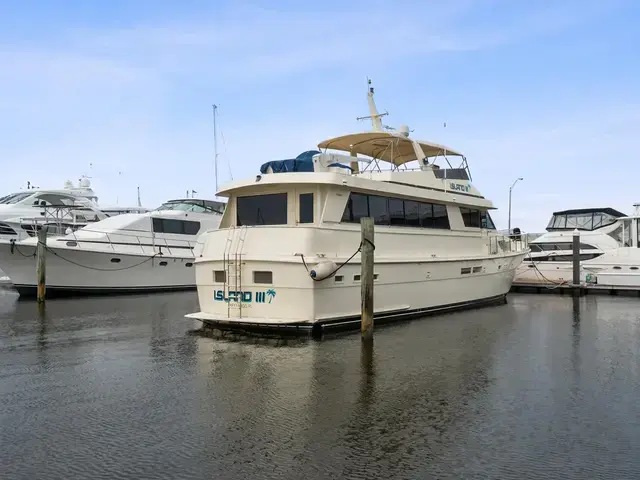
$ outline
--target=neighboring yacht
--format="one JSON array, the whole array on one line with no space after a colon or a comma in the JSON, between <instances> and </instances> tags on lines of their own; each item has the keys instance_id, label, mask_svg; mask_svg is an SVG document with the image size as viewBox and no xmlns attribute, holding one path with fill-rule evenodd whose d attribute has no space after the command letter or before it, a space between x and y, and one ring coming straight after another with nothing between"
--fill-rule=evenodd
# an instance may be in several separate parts
<instances>
[{"instance_id":1,"label":"neighboring yacht","mask_svg":"<svg viewBox=\"0 0 640 480\"><path fill-rule=\"evenodd\" d=\"M460 153L442 145L410 139L408 127L403 126L397 131L384 131L370 88L367 95L374 131L347 135L323 141L317 146L326 152L308 151L294 159L266 162L255 178L233 182L218 193L229 198L220 228L203 236L202 255L195 260L200 310L186 317L220 324L265 325L312 325L358 319L361 311L360 218L373 217L375 224L375 316L397 318L420 315L430 311L440 311L505 301L517 267L528 250L522 243L497 234L488 210L496 208L472 185L466 158ZM452 168L449 161L456 157L462 160L459 168ZM442 168L434 163L438 159L451 168ZM349 154L327 153L327 149L343 151ZM414 160L418 164L411 170L407 165Z\"/></svg>"},{"instance_id":2,"label":"neighboring yacht","mask_svg":"<svg viewBox=\"0 0 640 480\"><path fill-rule=\"evenodd\" d=\"M141 214L125 213L92 223L68 234L49 239L47 245L46 270L47 294L112 293L144 292L195 288L195 278L193 266L197 235L209 229L218 228L225 204L221 202L189 198L168 201L154 211ZM36 263L35 254L37 239L32 237L21 241L9 240L0 240L0 265L21 295L33 295L36 291Z\"/></svg>"},{"instance_id":3,"label":"neighboring yacht","mask_svg":"<svg viewBox=\"0 0 640 480\"><path fill-rule=\"evenodd\" d=\"M123 213L142 213L150 210L140 206L134 207L123 206L105 207L98 205L98 198L92 188L88 177L83 176L75 187L71 181L66 181L63 189L45 189L34 187L28 181L27 189L0 197L0 240L12 240L19 241L30 236L35 236L37 231L46 225L49 236L61 235L79 228L88 224L105 218ZM9 279L0 269L0 280L5 282Z\"/></svg>"},{"instance_id":4,"label":"neighboring yacht","mask_svg":"<svg viewBox=\"0 0 640 480\"><path fill-rule=\"evenodd\" d=\"M576 209L554 212L547 226L547 232L529 243L531 251L517 271L514 284L554 284L571 282L573 278L573 232L577 229L580 235L581 281L609 286L630 287L640 288L640 232L638 228L640 213L639 205L636 203L634 215L628 216L613 208L598 208Z\"/></svg>"},{"instance_id":5,"label":"neighboring yacht","mask_svg":"<svg viewBox=\"0 0 640 480\"><path fill-rule=\"evenodd\" d=\"M93 222L124 213L142 213L150 211L140 206L134 207L125 206L113 207L103 207L98 204L98 198L92 189L88 177L82 177L77 188L69 181L65 182L65 189L51 189L31 188L30 184L26 190L7 195L0 198L0 239L9 240L13 239L18 241L30 236L34 236L43 225L47 225L49 235L58 235L63 234L70 228L74 230Z\"/></svg>"}]
</instances>

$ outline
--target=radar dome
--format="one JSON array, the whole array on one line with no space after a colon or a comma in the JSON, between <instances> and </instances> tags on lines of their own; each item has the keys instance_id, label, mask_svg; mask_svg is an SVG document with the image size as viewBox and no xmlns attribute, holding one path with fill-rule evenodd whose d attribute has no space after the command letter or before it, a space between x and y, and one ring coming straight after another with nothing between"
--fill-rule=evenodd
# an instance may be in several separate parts
<instances>
[{"instance_id":1,"label":"radar dome","mask_svg":"<svg viewBox=\"0 0 640 480\"><path fill-rule=\"evenodd\" d=\"M82 179L81 177L79 184L80 188L86 188L86 189L90 188L90 181L88 178L84 177Z\"/></svg>"},{"instance_id":2,"label":"radar dome","mask_svg":"<svg viewBox=\"0 0 640 480\"><path fill-rule=\"evenodd\" d=\"M409 135L409 127L406 125L400 125L398 130L400 134L406 137L410 136Z\"/></svg>"},{"instance_id":3,"label":"radar dome","mask_svg":"<svg viewBox=\"0 0 640 480\"><path fill-rule=\"evenodd\" d=\"M67 189L71 189L73 188L73 184L70 180L66 180L64 183L64 188Z\"/></svg>"}]
</instances>

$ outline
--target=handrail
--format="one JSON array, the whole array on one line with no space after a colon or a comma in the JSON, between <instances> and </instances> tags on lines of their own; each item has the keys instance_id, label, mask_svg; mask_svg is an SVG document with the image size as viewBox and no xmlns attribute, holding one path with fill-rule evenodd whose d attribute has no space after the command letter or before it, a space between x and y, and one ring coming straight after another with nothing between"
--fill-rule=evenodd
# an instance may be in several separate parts
<instances>
[{"instance_id":1,"label":"handrail","mask_svg":"<svg viewBox=\"0 0 640 480\"><path fill-rule=\"evenodd\" d=\"M128 234L124 236L135 238L135 243L127 244L128 247L138 247L141 254L148 254L145 248L151 247L153 253L157 253L156 248L161 249L163 254L166 253L171 256L173 255L173 251L166 238L156 239L155 235L151 236ZM106 238L107 242L98 242L101 244L107 244L111 247L112 251L117 253L115 246L119 243L111 238L119 233L112 231L110 236L109 232L103 232ZM83 242L95 246L95 240L79 238L76 234L76 230L72 232L75 244L74 247L83 248ZM197 241L187 240L178 240L181 242L185 242L187 247L193 252L197 244ZM153 241L150 243L144 244L142 240ZM161 240L160 244L155 240Z\"/></svg>"}]
</instances>

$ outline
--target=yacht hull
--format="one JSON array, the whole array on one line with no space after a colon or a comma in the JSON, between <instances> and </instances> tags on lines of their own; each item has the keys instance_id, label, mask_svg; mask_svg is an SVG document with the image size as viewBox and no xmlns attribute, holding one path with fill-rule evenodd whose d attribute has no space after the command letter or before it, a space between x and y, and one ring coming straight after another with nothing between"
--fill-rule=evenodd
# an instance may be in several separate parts
<instances>
[{"instance_id":1,"label":"yacht hull","mask_svg":"<svg viewBox=\"0 0 640 480\"><path fill-rule=\"evenodd\" d=\"M194 257L183 257L137 254L125 254L114 251L110 252L63 248L48 247L46 262L46 278L47 296L71 296L75 295L140 293L195 289L195 275L193 265ZM37 283L35 249L34 245L17 244L13 249L9 243L4 242L0 244L0 266L22 296L35 296Z\"/></svg>"},{"instance_id":2,"label":"yacht hull","mask_svg":"<svg viewBox=\"0 0 640 480\"><path fill-rule=\"evenodd\" d=\"M252 325L256 327L280 326L329 325L359 321L361 309L360 263L353 261L346 265L334 276L318 282L311 279L301 261L297 259L290 262L269 262L242 258L240 271L235 271L222 261L200 261L195 265L201 311L186 316L208 323ZM397 320L429 314L504 302L511 287L517 266L522 260L524 253L515 253L497 257L439 261L385 261L376 259L374 290L374 315L376 319ZM215 273L226 270L244 279L241 289L214 283ZM253 271L271 271L275 282L272 286L253 283Z\"/></svg>"}]
</instances>

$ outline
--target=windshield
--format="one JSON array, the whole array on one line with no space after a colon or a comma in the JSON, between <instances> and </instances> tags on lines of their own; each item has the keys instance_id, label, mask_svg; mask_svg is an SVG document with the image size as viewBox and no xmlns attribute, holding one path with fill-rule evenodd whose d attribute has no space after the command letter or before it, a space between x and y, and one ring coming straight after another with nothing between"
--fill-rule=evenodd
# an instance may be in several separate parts
<instances>
[{"instance_id":1,"label":"windshield","mask_svg":"<svg viewBox=\"0 0 640 480\"><path fill-rule=\"evenodd\" d=\"M547 227L547 231L567 230L571 230L575 229L591 231L617 222L617 217L605 212L579 212L581 213L566 214L562 213L553 215Z\"/></svg>"},{"instance_id":2,"label":"windshield","mask_svg":"<svg viewBox=\"0 0 640 480\"><path fill-rule=\"evenodd\" d=\"M186 200L173 200L165 203L158 208L157 211L170 210L200 213L218 213L222 214L224 212L225 204L221 202L217 202L205 200L188 199Z\"/></svg>"},{"instance_id":3,"label":"windshield","mask_svg":"<svg viewBox=\"0 0 640 480\"><path fill-rule=\"evenodd\" d=\"M4 197L0 198L0 204L14 204L19 202L33 195L33 193L22 192L20 193L16 193L8 195Z\"/></svg>"}]
</instances>

